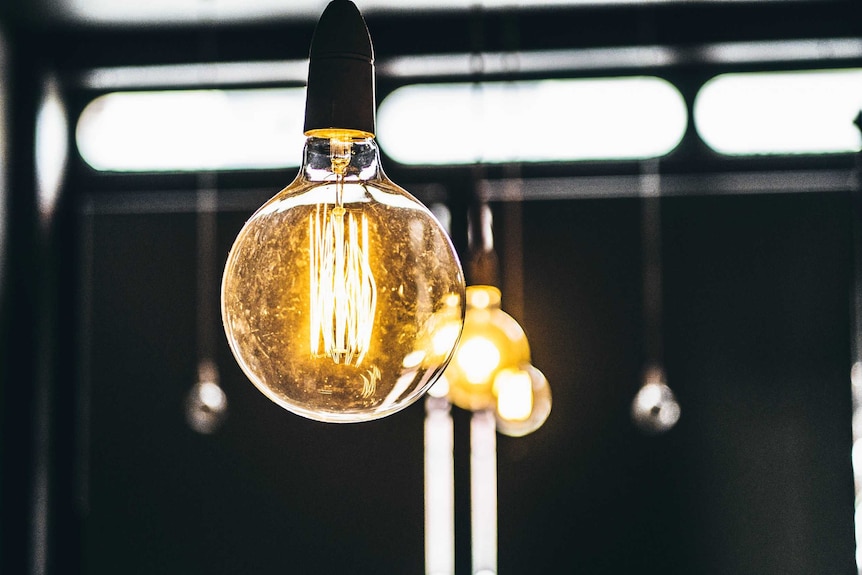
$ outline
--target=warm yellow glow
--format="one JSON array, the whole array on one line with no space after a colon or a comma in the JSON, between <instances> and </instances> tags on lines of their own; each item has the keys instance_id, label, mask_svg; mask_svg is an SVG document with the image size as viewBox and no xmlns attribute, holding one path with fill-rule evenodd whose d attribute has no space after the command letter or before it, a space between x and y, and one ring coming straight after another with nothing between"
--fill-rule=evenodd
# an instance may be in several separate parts
<instances>
[{"instance_id":1,"label":"warm yellow glow","mask_svg":"<svg viewBox=\"0 0 862 575\"><path fill-rule=\"evenodd\" d=\"M325 206L318 206L314 216L309 218L310 284L310 338L312 354L330 356L336 363L361 364L370 344L377 298L376 285L369 262L368 223L364 214L358 221L354 214L346 212L343 207L337 206L330 210Z\"/></svg>"},{"instance_id":2,"label":"warm yellow glow","mask_svg":"<svg viewBox=\"0 0 862 575\"><path fill-rule=\"evenodd\" d=\"M370 140L340 141L336 138L308 138L303 167L296 179L253 214L239 233L227 261L222 286L222 315L232 352L249 379L274 402L292 412L318 421L357 422L380 418L411 404L438 378L453 355L463 321L465 297L461 269L448 236L429 211L380 172L376 145Z\"/></svg>"},{"instance_id":3,"label":"warm yellow glow","mask_svg":"<svg viewBox=\"0 0 862 575\"><path fill-rule=\"evenodd\" d=\"M444 355L450 351L456 344L461 333L461 321L459 317L457 320L446 324L437 330L432 339L432 343L434 354L438 356Z\"/></svg>"},{"instance_id":4,"label":"warm yellow glow","mask_svg":"<svg viewBox=\"0 0 862 575\"><path fill-rule=\"evenodd\" d=\"M330 139L330 158L332 171L336 177L336 195L334 207L330 210L326 204L318 205L314 215L309 217L310 291L310 335L311 351L314 356L328 356L336 363L345 363L359 366L368 350L372 333L377 296L377 288L370 264L368 220L364 214L357 219L355 213L347 212L343 205L344 177L351 156L352 142L334 133Z\"/></svg>"},{"instance_id":5,"label":"warm yellow glow","mask_svg":"<svg viewBox=\"0 0 862 575\"><path fill-rule=\"evenodd\" d=\"M551 391L546 378L531 362L529 345L525 333L516 320L500 309L500 290L491 286L480 285L466 287L467 308L462 336L454 357L443 374L448 386L448 397L455 406L475 412L492 411L495 415L497 432L517 438L531 433L543 425L551 410Z\"/></svg>"},{"instance_id":6,"label":"warm yellow glow","mask_svg":"<svg viewBox=\"0 0 862 575\"><path fill-rule=\"evenodd\" d=\"M543 373L531 364L523 364L515 368L501 371L495 379L494 389L497 400L495 416L498 433L514 437L520 437L533 432L543 425L550 413L552 404L550 387Z\"/></svg>"},{"instance_id":7,"label":"warm yellow glow","mask_svg":"<svg viewBox=\"0 0 862 575\"><path fill-rule=\"evenodd\" d=\"M529 418L533 408L533 401L532 382L530 376L527 372L517 369L507 369L499 372L494 380L494 392L497 397L497 413L503 419L511 421L524 421Z\"/></svg>"},{"instance_id":8,"label":"warm yellow glow","mask_svg":"<svg viewBox=\"0 0 862 575\"><path fill-rule=\"evenodd\" d=\"M490 302L490 298L487 291L481 290L483 291L477 291L473 293L470 301L470 305L476 308L482 309L487 308Z\"/></svg>"},{"instance_id":9,"label":"warm yellow glow","mask_svg":"<svg viewBox=\"0 0 862 575\"><path fill-rule=\"evenodd\" d=\"M484 337L476 336L464 340L456 353L456 362L463 371L468 382L472 384L481 384L489 381L494 371L499 366L501 357L500 352L493 342Z\"/></svg>"},{"instance_id":10,"label":"warm yellow glow","mask_svg":"<svg viewBox=\"0 0 862 575\"><path fill-rule=\"evenodd\" d=\"M470 308L477 310L492 308L499 308L501 299L501 294L498 288L492 286L480 285L470 287L467 293L467 303Z\"/></svg>"},{"instance_id":11,"label":"warm yellow glow","mask_svg":"<svg viewBox=\"0 0 862 575\"><path fill-rule=\"evenodd\" d=\"M450 386L450 400L459 407L470 410L477 410L494 408L496 401L492 388L495 375L499 370L518 367L530 362L530 351L526 336L517 321L500 309L500 292L495 286L468 286L466 291L467 311L465 316L463 333L454 358L447 368L445 373Z\"/></svg>"}]
</instances>

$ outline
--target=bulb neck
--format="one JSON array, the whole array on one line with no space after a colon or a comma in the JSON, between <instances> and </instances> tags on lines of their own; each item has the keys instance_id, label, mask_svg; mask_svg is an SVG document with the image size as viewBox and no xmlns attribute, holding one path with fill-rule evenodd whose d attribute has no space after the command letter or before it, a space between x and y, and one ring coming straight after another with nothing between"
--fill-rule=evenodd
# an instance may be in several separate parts
<instances>
[{"instance_id":1,"label":"bulb neck","mask_svg":"<svg viewBox=\"0 0 862 575\"><path fill-rule=\"evenodd\" d=\"M369 181L378 180L384 177L380 165L379 149L376 140L369 134L357 131L322 131L311 133L306 139L300 176L309 182L326 182L342 176L344 181Z\"/></svg>"}]
</instances>

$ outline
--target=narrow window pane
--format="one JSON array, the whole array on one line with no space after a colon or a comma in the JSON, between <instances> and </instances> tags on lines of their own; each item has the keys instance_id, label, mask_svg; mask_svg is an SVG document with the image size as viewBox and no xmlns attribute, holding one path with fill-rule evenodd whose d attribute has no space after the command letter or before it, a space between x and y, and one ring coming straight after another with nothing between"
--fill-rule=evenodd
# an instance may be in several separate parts
<instances>
[{"instance_id":1,"label":"narrow window pane","mask_svg":"<svg viewBox=\"0 0 862 575\"><path fill-rule=\"evenodd\" d=\"M694 109L695 126L701 137L711 148L720 153L730 155L807 154L859 152L862 141L853 121L862 108L862 69L731 74L720 75L705 84L696 98Z\"/></svg>"},{"instance_id":2,"label":"narrow window pane","mask_svg":"<svg viewBox=\"0 0 862 575\"><path fill-rule=\"evenodd\" d=\"M584 160L636 159L662 156L673 150L681 140L687 124L686 105L678 90L663 79L652 77L625 78L441 84L408 86L398 89L382 102L378 115L378 130L381 146L396 161L407 164L424 165L519 162L554 162Z\"/></svg>"},{"instance_id":3,"label":"narrow window pane","mask_svg":"<svg viewBox=\"0 0 862 575\"><path fill-rule=\"evenodd\" d=\"M280 168L299 166L304 141L303 128L305 88L252 90L207 90L144 92L116 92L99 97L87 106L78 121L76 137L80 152L85 161L95 169L109 171L176 171Z\"/></svg>"}]
</instances>

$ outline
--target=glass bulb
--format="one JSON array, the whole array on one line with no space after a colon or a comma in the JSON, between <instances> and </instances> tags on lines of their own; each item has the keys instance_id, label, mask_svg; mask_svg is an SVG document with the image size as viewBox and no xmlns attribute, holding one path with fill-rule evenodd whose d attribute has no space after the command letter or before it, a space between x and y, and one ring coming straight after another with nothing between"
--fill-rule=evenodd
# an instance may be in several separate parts
<instances>
[{"instance_id":1,"label":"glass bulb","mask_svg":"<svg viewBox=\"0 0 862 575\"><path fill-rule=\"evenodd\" d=\"M517 367L529 363L530 353L528 341L523 330L516 320L500 309L500 290L491 286L470 286L466 288L467 308L462 336L454 359L446 369L445 376L449 386L450 400L460 408L473 411L494 408L496 401L493 391L494 378L500 370Z\"/></svg>"},{"instance_id":2,"label":"glass bulb","mask_svg":"<svg viewBox=\"0 0 862 575\"><path fill-rule=\"evenodd\" d=\"M216 431L223 423L227 415L228 407L227 395L219 385L218 371L213 361L205 360L199 363L197 381L186 396L185 409L187 423L195 431L202 434L210 434Z\"/></svg>"},{"instance_id":3,"label":"glass bulb","mask_svg":"<svg viewBox=\"0 0 862 575\"><path fill-rule=\"evenodd\" d=\"M497 431L508 436L519 437L532 433L546 421L550 413L552 403L550 387L544 374L533 366L528 364L515 368L508 368L500 371L494 378L493 390L497 401L495 414Z\"/></svg>"},{"instance_id":4,"label":"glass bulb","mask_svg":"<svg viewBox=\"0 0 862 575\"><path fill-rule=\"evenodd\" d=\"M379 418L400 410L415 401L442 374L458 342L464 318L464 281L460 264L448 236L426 207L387 178L380 167L378 146L370 134L354 130L314 130L306 141L303 163L295 180L256 211L239 233L228 257L222 284L222 311L225 330L233 353L246 375L270 400L298 415L325 422L358 422Z\"/></svg>"},{"instance_id":5,"label":"glass bulb","mask_svg":"<svg viewBox=\"0 0 862 575\"><path fill-rule=\"evenodd\" d=\"M633 400L631 411L632 419L639 428L646 433L657 434L670 430L677 422L680 416L680 407L671 388L666 384L663 369L656 367L650 367L644 377L644 383Z\"/></svg>"}]
</instances>

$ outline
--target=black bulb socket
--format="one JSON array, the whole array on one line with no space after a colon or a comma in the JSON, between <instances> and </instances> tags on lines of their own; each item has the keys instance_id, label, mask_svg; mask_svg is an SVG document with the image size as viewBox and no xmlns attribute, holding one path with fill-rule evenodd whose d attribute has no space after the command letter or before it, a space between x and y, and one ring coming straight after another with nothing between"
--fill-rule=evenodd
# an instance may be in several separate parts
<instances>
[{"instance_id":1,"label":"black bulb socket","mask_svg":"<svg viewBox=\"0 0 862 575\"><path fill-rule=\"evenodd\" d=\"M304 132L307 134L323 130L355 130L371 136L375 133L375 77L373 47L365 21L355 4L349 0L332 0L323 12L315 30L310 50Z\"/></svg>"}]
</instances>

